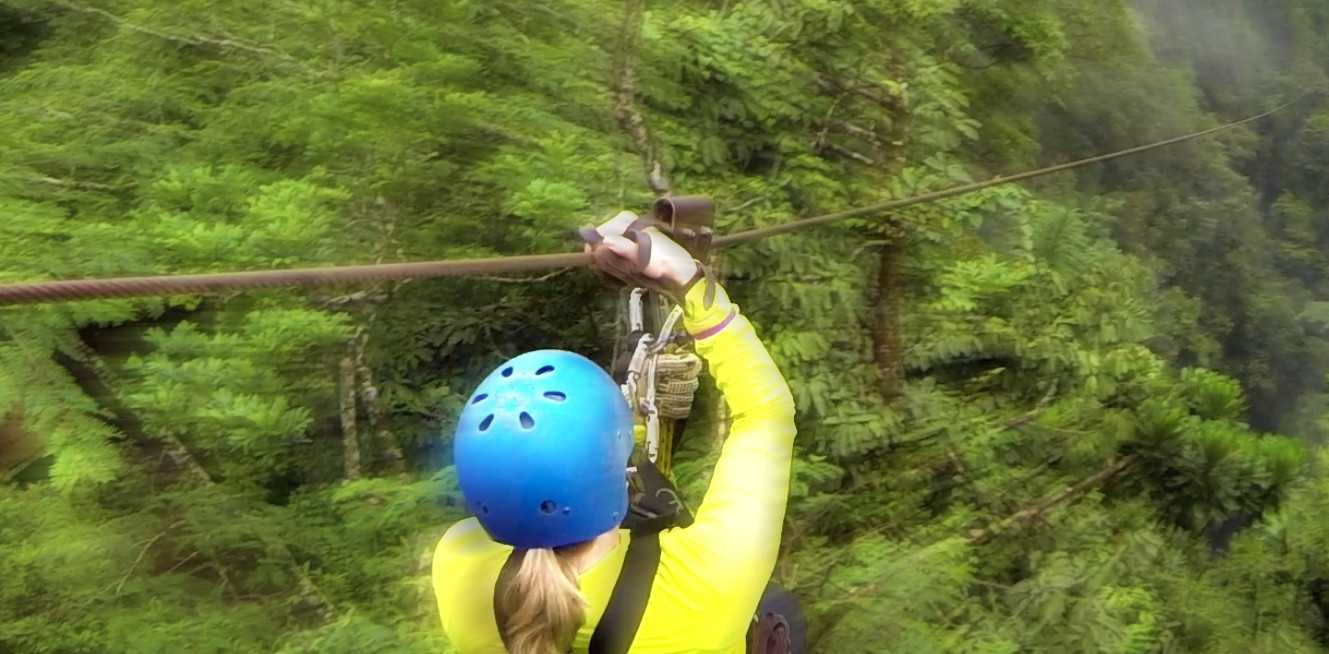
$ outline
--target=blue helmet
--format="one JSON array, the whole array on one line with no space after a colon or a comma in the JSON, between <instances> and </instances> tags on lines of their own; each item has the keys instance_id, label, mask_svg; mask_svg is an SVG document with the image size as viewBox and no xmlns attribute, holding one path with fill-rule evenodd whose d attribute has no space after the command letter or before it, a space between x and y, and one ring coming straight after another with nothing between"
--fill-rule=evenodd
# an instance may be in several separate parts
<instances>
[{"instance_id":1,"label":"blue helmet","mask_svg":"<svg viewBox=\"0 0 1329 654\"><path fill-rule=\"evenodd\" d=\"M552 548L585 541L618 526L626 514L628 499L626 468L633 444L633 415L616 382L599 366L579 354L557 350L538 350L514 357L489 374L477 388L460 415L454 445L454 459L460 486L467 506L494 540L522 548Z\"/></svg>"}]
</instances>

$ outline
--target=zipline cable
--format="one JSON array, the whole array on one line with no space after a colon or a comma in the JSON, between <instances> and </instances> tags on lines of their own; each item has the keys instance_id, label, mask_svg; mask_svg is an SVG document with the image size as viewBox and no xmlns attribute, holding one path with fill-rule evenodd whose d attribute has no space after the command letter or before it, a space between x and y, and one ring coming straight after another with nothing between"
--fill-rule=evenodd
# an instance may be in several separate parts
<instances>
[{"instance_id":1,"label":"zipline cable","mask_svg":"<svg viewBox=\"0 0 1329 654\"><path fill-rule=\"evenodd\" d=\"M584 253L568 253L420 262L246 272L55 281L0 285L0 306L60 301L206 293L235 290L295 286L313 286L441 277L517 273L590 265L592 257Z\"/></svg>"},{"instance_id":2,"label":"zipline cable","mask_svg":"<svg viewBox=\"0 0 1329 654\"><path fill-rule=\"evenodd\" d=\"M1022 173L1007 177L999 176L986 181L973 183L911 197L813 217L791 221L767 227L748 230L715 238L714 245L718 247L756 240L850 218L883 213L920 204L934 202L999 186L1018 182L1129 156L1200 138L1266 118L1296 103L1299 99L1284 104L1266 112L1199 132L1125 150Z\"/></svg>"},{"instance_id":3,"label":"zipline cable","mask_svg":"<svg viewBox=\"0 0 1329 654\"><path fill-rule=\"evenodd\" d=\"M591 265L591 256L584 253L551 254L300 269L36 282L0 285L0 306L79 300L210 293L235 290L295 286L318 286L406 279L522 273ZM1193 140L1263 119L1299 102L1298 98L1266 112L1212 128L1150 144L1009 176L954 187L920 195L716 237L714 246L722 247L766 238L850 218L879 214L1112 160Z\"/></svg>"}]
</instances>

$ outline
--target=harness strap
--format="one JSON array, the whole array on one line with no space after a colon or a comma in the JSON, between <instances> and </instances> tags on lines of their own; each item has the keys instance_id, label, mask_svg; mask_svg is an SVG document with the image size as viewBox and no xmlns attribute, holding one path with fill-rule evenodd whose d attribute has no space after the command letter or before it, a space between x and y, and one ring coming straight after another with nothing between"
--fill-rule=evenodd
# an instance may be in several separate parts
<instances>
[{"instance_id":1,"label":"harness strap","mask_svg":"<svg viewBox=\"0 0 1329 654\"><path fill-rule=\"evenodd\" d=\"M639 460L630 479L631 499L627 516L622 526L637 534L650 531L661 531L669 528L690 526L694 519L687 507L682 501L677 489L649 460Z\"/></svg>"},{"instance_id":2,"label":"harness strap","mask_svg":"<svg viewBox=\"0 0 1329 654\"><path fill-rule=\"evenodd\" d=\"M661 553L658 530L633 532L625 560L605 611L594 632L588 648L588 654L626 654L635 638L647 605Z\"/></svg>"}]
</instances>

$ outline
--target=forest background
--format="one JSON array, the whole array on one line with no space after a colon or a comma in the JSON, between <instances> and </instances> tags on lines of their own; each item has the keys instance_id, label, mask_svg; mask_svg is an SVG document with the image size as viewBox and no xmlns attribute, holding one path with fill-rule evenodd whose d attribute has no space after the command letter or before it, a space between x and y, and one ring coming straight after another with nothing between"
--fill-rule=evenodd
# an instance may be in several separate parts
<instances>
[{"instance_id":1,"label":"forest background","mask_svg":"<svg viewBox=\"0 0 1329 654\"><path fill-rule=\"evenodd\" d=\"M817 652L1329 652L1329 387L1329 104L1329 6L1317 0L810 0L295 1L0 0L0 281L321 265L567 251L571 228L651 201L645 170L659 162L655 185L716 197L722 233L1156 141L1300 100L1271 119L1220 136L1029 183L725 250L715 264L792 384L800 413L794 485L776 580L802 596ZM462 516L448 459L452 423L469 389L499 360L538 346L576 350L608 363L618 297L580 270L531 279L434 280L340 289L70 303L0 310L0 652L447 652L428 584L429 552L446 525ZM676 467L688 498L699 498L724 428L722 405L703 391Z\"/></svg>"}]
</instances>

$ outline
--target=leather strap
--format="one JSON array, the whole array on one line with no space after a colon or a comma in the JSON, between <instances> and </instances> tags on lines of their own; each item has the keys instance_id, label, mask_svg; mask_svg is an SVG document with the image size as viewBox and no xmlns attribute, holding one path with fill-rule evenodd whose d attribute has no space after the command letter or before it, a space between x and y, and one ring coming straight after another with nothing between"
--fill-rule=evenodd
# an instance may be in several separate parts
<instances>
[{"instance_id":1,"label":"leather strap","mask_svg":"<svg viewBox=\"0 0 1329 654\"><path fill-rule=\"evenodd\" d=\"M679 295L680 301L685 297L694 285L703 281L706 285L703 297L703 307L709 309L714 303L718 282L717 282L711 269L699 260L694 260L697 265L697 272L693 277L683 288Z\"/></svg>"}]
</instances>

